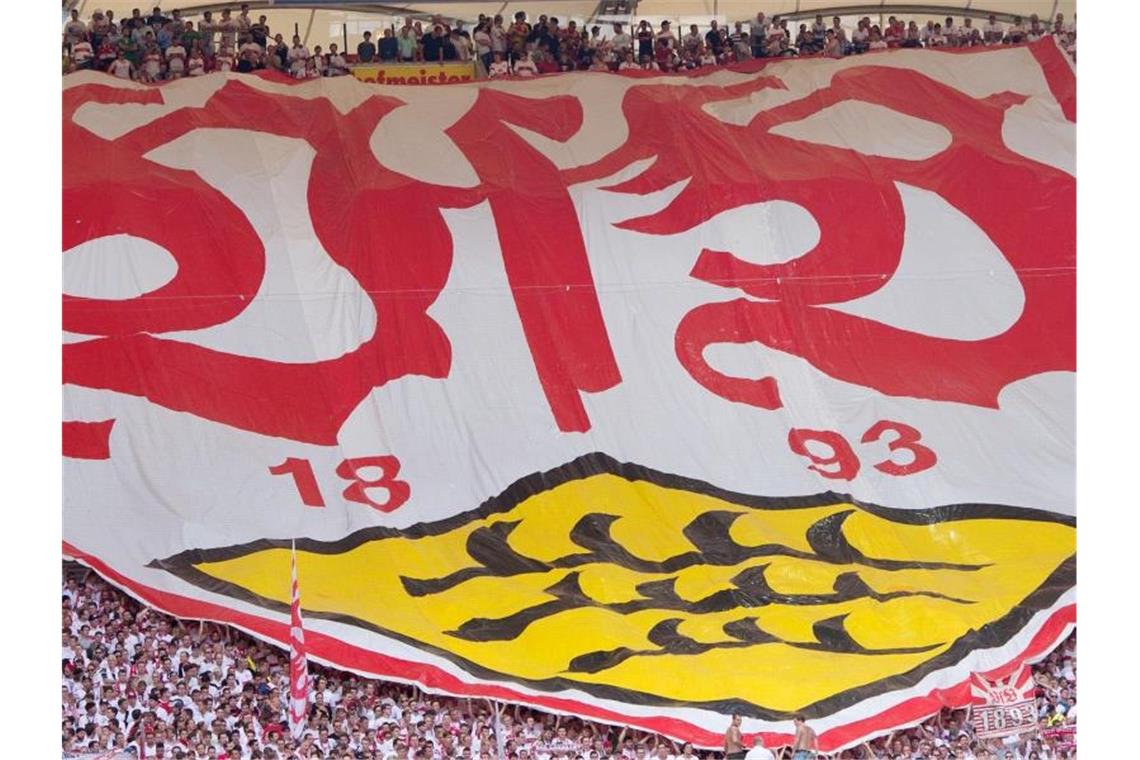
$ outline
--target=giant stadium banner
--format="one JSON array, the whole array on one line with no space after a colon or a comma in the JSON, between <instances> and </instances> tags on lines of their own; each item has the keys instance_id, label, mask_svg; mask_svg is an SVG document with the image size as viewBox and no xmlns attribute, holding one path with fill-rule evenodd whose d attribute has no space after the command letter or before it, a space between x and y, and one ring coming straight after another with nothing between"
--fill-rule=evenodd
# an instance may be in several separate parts
<instances>
[{"instance_id":1,"label":"giant stadium banner","mask_svg":"<svg viewBox=\"0 0 1140 760\"><path fill-rule=\"evenodd\" d=\"M733 712L749 737L773 747L789 741L793 714L805 714L830 752L971 700L975 675L997 682L1047 652L1075 626L1074 386L1075 380L1075 76L1052 40L1025 46L964 52L902 50L842 59L760 62L688 76L576 74L435 88L370 85L349 77L296 83L269 75L216 74L149 87L86 71L63 79L64 551L148 604L179 616L222 621L286 647L289 627L290 547L295 541L309 658L444 693L513 701L716 746Z\"/></svg>"}]
</instances>

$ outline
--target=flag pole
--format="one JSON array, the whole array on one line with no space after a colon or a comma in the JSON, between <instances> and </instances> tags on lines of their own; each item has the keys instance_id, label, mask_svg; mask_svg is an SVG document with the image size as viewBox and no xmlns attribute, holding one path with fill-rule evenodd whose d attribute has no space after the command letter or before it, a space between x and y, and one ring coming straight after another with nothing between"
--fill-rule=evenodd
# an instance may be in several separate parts
<instances>
[{"instance_id":1,"label":"flag pole","mask_svg":"<svg viewBox=\"0 0 1140 760\"><path fill-rule=\"evenodd\" d=\"M300 595L295 545L295 538L291 542L291 616L289 632L290 651L288 721L290 733L294 740L299 740L305 729L308 705L308 693L309 689L303 621L301 610Z\"/></svg>"}]
</instances>

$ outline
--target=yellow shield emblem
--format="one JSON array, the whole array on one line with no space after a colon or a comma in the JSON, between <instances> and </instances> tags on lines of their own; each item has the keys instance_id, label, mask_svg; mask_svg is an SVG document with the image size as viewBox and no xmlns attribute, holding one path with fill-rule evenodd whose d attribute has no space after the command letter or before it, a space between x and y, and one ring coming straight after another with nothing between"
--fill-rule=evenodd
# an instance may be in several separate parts
<instances>
[{"instance_id":1,"label":"yellow shield emblem","mask_svg":"<svg viewBox=\"0 0 1140 760\"><path fill-rule=\"evenodd\" d=\"M642 704L694 706L777 721L798 713L819 717L866 698L914 684L927 674L959 662L975 648L1001 646L1075 584L1075 520L1052 512L995 505L957 505L921 510L890 509L830 493L796 498L766 498L727 492L709 484L590 454L549 472L528 476L477 508L444 520L401 529L369 528L334 542L296 540L304 615L357 625L446 658L474 676L516 682L547 691L576 689L601 697ZM202 587L287 613L290 597L290 539L186 552L152 563Z\"/></svg>"}]
</instances>

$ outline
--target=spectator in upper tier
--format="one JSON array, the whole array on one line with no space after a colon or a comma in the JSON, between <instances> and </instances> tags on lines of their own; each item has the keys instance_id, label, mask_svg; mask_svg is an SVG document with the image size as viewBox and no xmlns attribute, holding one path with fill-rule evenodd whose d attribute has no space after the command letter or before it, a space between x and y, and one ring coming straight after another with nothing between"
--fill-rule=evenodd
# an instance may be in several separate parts
<instances>
[{"instance_id":1,"label":"spectator in upper tier","mask_svg":"<svg viewBox=\"0 0 1140 760\"><path fill-rule=\"evenodd\" d=\"M399 48L398 41L393 30L389 28L384 30L379 46L379 56L381 60L387 62L396 61L399 54Z\"/></svg>"},{"instance_id":2,"label":"spectator in upper tier","mask_svg":"<svg viewBox=\"0 0 1140 760\"><path fill-rule=\"evenodd\" d=\"M375 45L372 41L372 33L366 30L363 34L363 41L357 45L357 60L361 63L371 63L376 56L377 51Z\"/></svg>"},{"instance_id":3,"label":"spectator in upper tier","mask_svg":"<svg viewBox=\"0 0 1140 760\"><path fill-rule=\"evenodd\" d=\"M349 71L346 58L340 52L336 43L331 43L329 49L327 64L326 75L331 77L348 75Z\"/></svg>"}]
</instances>

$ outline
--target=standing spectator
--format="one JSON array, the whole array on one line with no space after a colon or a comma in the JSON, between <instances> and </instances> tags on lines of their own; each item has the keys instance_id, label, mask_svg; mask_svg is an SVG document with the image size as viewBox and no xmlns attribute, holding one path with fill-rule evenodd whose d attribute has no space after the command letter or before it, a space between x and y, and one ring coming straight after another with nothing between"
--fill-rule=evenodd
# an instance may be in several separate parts
<instances>
[{"instance_id":1,"label":"standing spectator","mask_svg":"<svg viewBox=\"0 0 1140 760\"><path fill-rule=\"evenodd\" d=\"M89 40L93 46L97 48L102 44L103 40L108 33L112 25L110 21L102 12L97 10L92 14L92 18L88 28Z\"/></svg>"},{"instance_id":2,"label":"standing spectator","mask_svg":"<svg viewBox=\"0 0 1140 760\"><path fill-rule=\"evenodd\" d=\"M379 46L379 56L382 61L389 62L396 61L399 55L399 45L393 29L389 28L384 30Z\"/></svg>"},{"instance_id":3,"label":"standing spectator","mask_svg":"<svg viewBox=\"0 0 1140 760\"><path fill-rule=\"evenodd\" d=\"M181 45L188 51L191 51L196 43L201 44L201 33L194 28L193 22L186 20L185 26L180 38Z\"/></svg>"},{"instance_id":4,"label":"standing spectator","mask_svg":"<svg viewBox=\"0 0 1140 760\"><path fill-rule=\"evenodd\" d=\"M211 11L204 11L202 20L199 21L198 30L201 41L201 48L204 56L213 56L215 49L215 34L217 31L217 25L215 22Z\"/></svg>"},{"instance_id":5,"label":"standing spectator","mask_svg":"<svg viewBox=\"0 0 1140 760\"><path fill-rule=\"evenodd\" d=\"M526 48L527 40L532 31L531 25L526 20L526 12L520 11L514 15L514 22L508 31L509 52L512 63L522 59L526 59ZM519 74L516 64L515 73Z\"/></svg>"},{"instance_id":6,"label":"standing spectator","mask_svg":"<svg viewBox=\"0 0 1140 760\"><path fill-rule=\"evenodd\" d=\"M327 65L327 76L333 77L348 75L349 71L346 59L340 52L336 43L330 43Z\"/></svg>"},{"instance_id":7,"label":"standing spectator","mask_svg":"<svg viewBox=\"0 0 1140 760\"><path fill-rule=\"evenodd\" d=\"M842 24L840 16L834 16L832 20L832 26L830 31L833 31L839 42L844 55L850 54L850 42L848 39L847 34Z\"/></svg>"},{"instance_id":8,"label":"standing spectator","mask_svg":"<svg viewBox=\"0 0 1140 760\"><path fill-rule=\"evenodd\" d=\"M249 14L249 3L243 3L240 7L240 13L236 20L239 35L242 33L246 33L250 32L253 26L253 21Z\"/></svg>"},{"instance_id":9,"label":"standing spectator","mask_svg":"<svg viewBox=\"0 0 1140 760\"><path fill-rule=\"evenodd\" d=\"M94 57L95 53L89 41L85 32L83 32L70 47L70 56L76 70L85 70L93 68L94 64Z\"/></svg>"},{"instance_id":10,"label":"standing spectator","mask_svg":"<svg viewBox=\"0 0 1140 760\"><path fill-rule=\"evenodd\" d=\"M64 31L64 45L70 53L73 45L86 37L87 33L87 26L80 20L78 11L73 9L70 13L70 20L65 24Z\"/></svg>"},{"instance_id":11,"label":"standing spectator","mask_svg":"<svg viewBox=\"0 0 1140 760\"><path fill-rule=\"evenodd\" d=\"M824 22L822 15L817 14L810 28L813 52L819 52L824 49L827 26Z\"/></svg>"},{"instance_id":12,"label":"standing spectator","mask_svg":"<svg viewBox=\"0 0 1140 760\"><path fill-rule=\"evenodd\" d=\"M859 20L857 27L852 34L851 40L853 52L859 54L866 52L869 48L871 33L871 27L869 18L865 17Z\"/></svg>"},{"instance_id":13,"label":"standing spectator","mask_svg":"<svg viewBox=\"0 0 1140 760\"><path fill-rule=\"evenodd\" d=\"M270 67L282 72L287 72L289 69L289 58L290 48L285 42L282 35L278 33L274 37L274 42L269 54L268 60Z\"/></svg>"},{"instance_id":14,"label":"standing spectator","mask_svg":"<svg viewBox=\"0 0 1140 760\"><path fill-rule=\"evenodd\" d=\"M467 37L463 36L459 29L452 29L449 38L449 44L453 51L453 57L449 59L464 62L472 61L473 56L473 50L471 40Z\"/></svg>"},{"instance_id":15,"label":"standing spectator","mask_svg":"<svg viewBox=\"0 0 1140 760\"><path fill-rule=\"evenodd\" d=\"M151 15L145 19L145 24L150 27L159 26L163 26L167 23L169 19L163 15L162 11L160 6L153 6Z\"/></svg>"},{"instance_id":16,"label":"standing spectator","mask_svg":"<svg viewBox=\"0 0 1140 760\"><path fill-rule=\"evenodd\" d=\"M631 36L623 31L623 25L620 23L613 23L614 36L610 40L610 52L616 62L619 64L627 59L625 54L632 51L633 40Z\"/></svg>"},{"instance_id":17,"label":"standing spectator","mask_svg":"<svg viewBox=\"0 0 1140 760\"><path fill-rule=\"evenodd\" d=\"M652 58L653 54L654 41L655 35L648 21L643 19L639 25L636 33L637 47L637 58L643 62L647 57Z\"/></svg>"},{"instance_id":18,"label":"standing spectator","mask_svg":"<svg viewBox=\"0 0 1140 760\"><path fill-rule=\"evenodd\" d=\"M1004 37L1004 32L1003 28L996 18L996 15L990 14L987 22L983 27L983 34L985 45L993 45L1000 44Z\"/></svg>"},{"instance_id":19,"label":"standing spectator","mask_svg":"<svg viewBox=\"0 0 1140 760\"><path fill-rule=\"evenodd\" d=\"M222 10L221 17L217 24L217 29L220 34L220 46L225 47L234 48L239 28L236 20L232 18L230 9L227 8Z\"/></svg>"},{"instance_id":20,"label":"standing spectator","mask_svg":"<svg viewBox=\"0 0 1140 760\"><path fill-rule=\"evenodd\" d=\"M683 36L681 43L682 53L686 55L694 56L698 54L704 38L699 34L698 24L691 24L689 33Z\"/></svg>"},{"instance_id":21,"label":"standing spectator","mask_svg":"<svg viewBox=\"0 0 1140 760\"><path fill-rule=\"evenodd\" d=\"M503 26L503 19L501 15L496 15L493 20L489 30L491 41L491 45L492 53L501 53L504 61L507 59L508 45L508 37L506 29Z\"/></svg>"},{"instance_id":22,"label":"standing spectator","mask_svg":"<svg viewBox=\"0 0 1140 760\"><path fill-rule=\"evenodd\" d=\"M431 62L442 62L444 54L444 39L442 26L437 24L434 27L430 35L425 35L421 43L422 56L424 61Z\"/></svg>"},{"instance_id":23,"label":"standing spectator","mask_svg":"<svg viewBox=\"0 0 1140 760\"><path fill-rule=\"evenodd\" d=\"M477 25L473 32L473 43L475 47L475 53L481 61L485 71L489 72L492 61L493 41L491 33L491 26L489 22L485 21Z\"/></svg>"},{"instance_id":24,"label":"standing spectator","mask_svg":"<svg viewBox=\"0 0 1140 760\"><path fill-rule=\"evenodd\" d=\"M660 28L656 36L656 42L659 44L663 39L671 51L676 48L676 39L668 20L663 20L660 25Z\"/></svg>"},{"instance_id":25,"label":"standing spectator","mask_svg":"<svg viewBox=\"0 0 1140 760\"><path fill-rule=\"evenodd\" d=\"M409 62L415 60L418 46L414 30L409 24L401 28L397 41L400 61Z\"/></svg>"},{"instance_id":26,"label":"standing spectator","mask_svg":"<svg viewBox=\"0 0 1140 760\"><path fill-rule=\"evenodd\" d=\"M705 36L705 44L710 54L719 61L723 53L723 43L719 31L717 20L710 20L710 30Z\"/></svg>"},{"instance_id":27,"label":"standing spectator","mask_svg":"<svg viewBox=\"0 0 1140 760\"><path fill-rule=\"evenodd\" d=\"M310 56L310 52L308 48L303 45L299 35L294 35L292 45L288 53L289 71L296 78L302 78L305 76L306 64Z\"/></svg>"},{"instance_id":28,"label":"standing spectator","mask_svg":"<svg viewBox=\"0 0 1140 760\"><path fill-rule=\"evenodd\" d=\"M268 44L270 29L267 23L267 16L261 15L256 23L250 26L249 32L253 42L261 47L264 53L268 48Z\"/></svg>"},{"instance_id":29,"label":"standing spectator","mask_svg":"<svg viewBox=\"0 0 1140 760\"><path fill-rule=\"evenodd\" d=\"M357 45L357 59L359 63L371 63L376 56L377 51L375 45L372 41L372 34L370 30L363 33L363 41Z\"/></svg>"},{"instance_id":30,"label":"standing spectator","mask_svg":"<svg viewBox=\"0 0 1140 760\"><path fill-rule=\"evenodd\" d=\"M756 16L755 20L750 26L751 48L752 56L756 58L765 56L765 45L769 24L764 13L759 11Z\"/></svg>"},{"instance_id":31,"label":"standing spectator","mask_svg":"<svg viewBox=\"0 0 1140 760\"><path fill-rule=\"evenodd\" d=\"M751 35L743 30L743 22L737 21L734 25L734 30L730 38L732 45L735 60L739 62L747 60L751 58Z\"/></svg>"}]
</instances>

